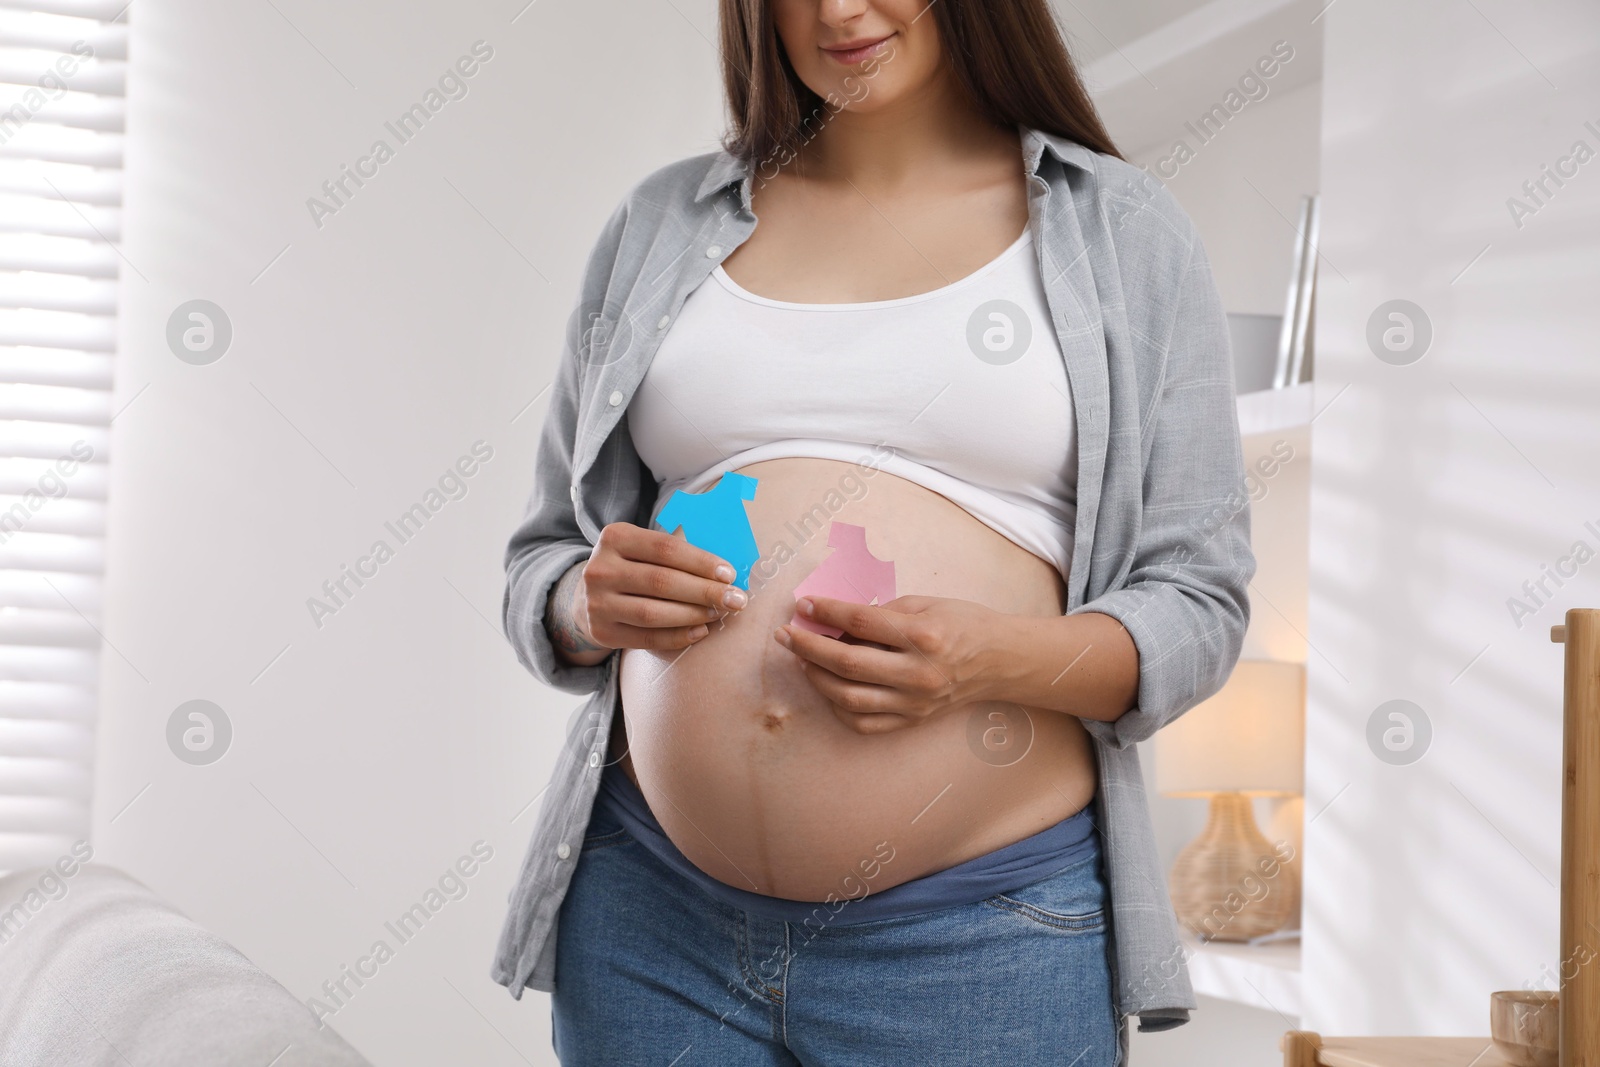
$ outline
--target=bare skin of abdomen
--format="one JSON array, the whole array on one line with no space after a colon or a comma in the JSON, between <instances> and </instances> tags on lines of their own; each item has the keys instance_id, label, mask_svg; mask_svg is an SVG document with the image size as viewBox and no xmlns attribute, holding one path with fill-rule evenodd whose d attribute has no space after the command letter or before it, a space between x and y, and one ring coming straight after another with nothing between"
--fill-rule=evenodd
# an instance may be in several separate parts
<instances>
[{"instance_id":1,"label":"bare skin of abdomen","mask_svg":"<svg viewBox=\"0 0 1600 1067\"><path fill-rule=\"evenodd\" d=\"M611 739L612 757L637 784L668 837L696 867L730 886L804 902L858 896L939 871L1030 836L1083 808L1096 792L1095 757L1079 719L1057 711L986 702L943 710L912 726L880 734L862 734L847 724L805 678L797 658L773 639L774 628L792 619L795 587L828 553L828 519L865 526L870 551L895 564L897 593L964 599L1017 615L1056 616L1063 612L1064 587L1054 566L1014 544L944 497L894 475L825 459L763 461L740 470L761 483L747 510L763 558L751 576L751 603L683 652L621 651L621 711ZM780 542L795 554L777 565Z\"/></svg>"}]
</instances>

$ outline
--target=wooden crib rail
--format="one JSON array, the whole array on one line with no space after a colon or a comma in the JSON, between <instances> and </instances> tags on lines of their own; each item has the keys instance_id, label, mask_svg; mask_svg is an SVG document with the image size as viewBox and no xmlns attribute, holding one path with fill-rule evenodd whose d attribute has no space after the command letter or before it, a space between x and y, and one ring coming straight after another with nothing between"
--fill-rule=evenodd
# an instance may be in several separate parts
<instances>
[{"instance_id":1,"label":"wooden crib rail","mask_svg":"<svg viewBox=\"0 0 1600 1067\"><path fill-rule=\"evenodd\" d=\"M1600 902L1600 609L1574 609L1567 611L1565 625L1552 627L1552 640L1563 643L1565 652L1560 957L1560 991L1559 1013L1560 1067L1600 1067Z\"/></svg>"},{"instance_id":2,"label":"wooden crib rail","mask_svg":"<svg viewBox=\"0 0 1600 1067\"><path fill-rule=\"evenodd\" d=\"M1560 938L1559 1067L1600 1067L1600 609L1580 608L1567 611L1564 624L1552 626L1551 641L1564 644ZM1281 1041L1285 1067L1499 1067L1507 1062L1486 1038L1429 1038L1407 1037L1325 1038L1311 1031L1290 1031ZM1487 1024L1489 1004L1480 1005Z\"/></svg>"}]
</instances>

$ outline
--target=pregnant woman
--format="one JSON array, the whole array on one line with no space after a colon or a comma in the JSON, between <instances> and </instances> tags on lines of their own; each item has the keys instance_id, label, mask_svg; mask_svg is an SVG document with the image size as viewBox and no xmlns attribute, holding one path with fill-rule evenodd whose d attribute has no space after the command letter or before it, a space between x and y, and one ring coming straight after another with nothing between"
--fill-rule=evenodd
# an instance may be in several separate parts
<instances>
[{"instance_id":1,"label":"pregnant woman","mask_svg":"<svg viewBox=\"0 0 1600 1067\"><path fill-rule=\"evenodd\" d=\"M1125 1062L1128 1017L1148 1031L1181 1024L1195 1004L1152 836L1135 744L1220 687L1240 652L1253 567L1225 320L1195 228L1163 189L1117 155L1076 75L1044 0L722 0L722 52L731 126L722 151L670 164L639 183L612 215L589 261L540 442L534 495L509 547L505 626L523 663L545 683L590 695L560 752L503 931L493 974L512 991L552 990L555 1047L564 1064L1047 1064L1108 1067Z\"/></svg>"}]
</instances>

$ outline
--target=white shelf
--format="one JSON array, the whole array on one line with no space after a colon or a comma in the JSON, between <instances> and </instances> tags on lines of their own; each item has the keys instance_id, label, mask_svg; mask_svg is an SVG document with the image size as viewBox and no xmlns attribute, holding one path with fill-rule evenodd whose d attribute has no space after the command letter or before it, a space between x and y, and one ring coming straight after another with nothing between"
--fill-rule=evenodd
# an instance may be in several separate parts
<instances>
[{"instance_id":1,"label":"white shelf","mask_svg":"<svg viewBox=\"0 0 1600 1067\"><path fill-rule=\"evenodd\" d=\"M1302 428L1308 428L1314 415L1314 383L1308 382L1280 389L1269 389L1237 395L1238 420L1242 437L1273 433L1279 434Z\"/></svg>"},{"instance_id":2,"label":"white shelf","mask_svg":"<svg viewBox=\"0 0 1600 1067\"><path fill-rule=\"evenodd\" d=\"M1203 942L1184 932L1182 942L1187 955L1190 977L1195 993L1276 1012L1295 1021L1301 1014L1301 948L1298 940L1256 945L1213 941Z\"/></svg>"}]
</instances>

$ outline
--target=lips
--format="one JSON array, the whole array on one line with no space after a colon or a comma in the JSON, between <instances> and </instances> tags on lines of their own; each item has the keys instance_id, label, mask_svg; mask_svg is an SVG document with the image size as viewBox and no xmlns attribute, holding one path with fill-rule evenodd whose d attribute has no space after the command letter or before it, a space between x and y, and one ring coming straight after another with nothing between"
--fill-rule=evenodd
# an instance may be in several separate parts
<instances>
[{"instance_id":1,"label":"lips","mask_svg":"<svg viewBox=\"0 0 1600 1067\"><path fill-rule=\"evenodd\" d=\"M894 35L890 34L879 38L862 40L834 46L825 46L821 49L830 57L845 66L853 66L867 59L879 51Z\"/></svg>"}]
</instances>

